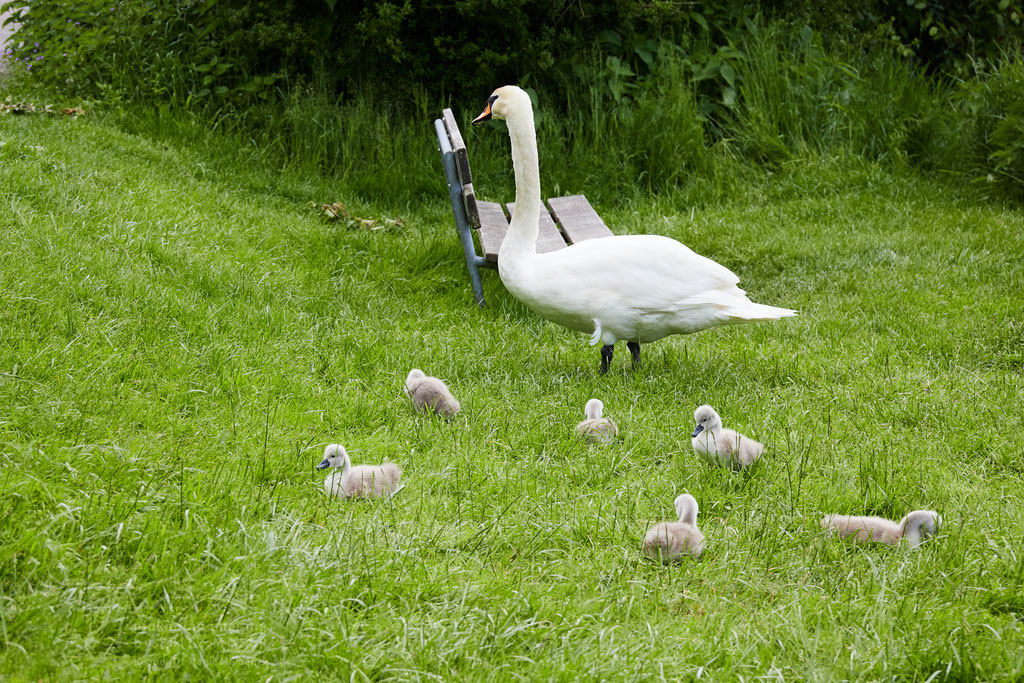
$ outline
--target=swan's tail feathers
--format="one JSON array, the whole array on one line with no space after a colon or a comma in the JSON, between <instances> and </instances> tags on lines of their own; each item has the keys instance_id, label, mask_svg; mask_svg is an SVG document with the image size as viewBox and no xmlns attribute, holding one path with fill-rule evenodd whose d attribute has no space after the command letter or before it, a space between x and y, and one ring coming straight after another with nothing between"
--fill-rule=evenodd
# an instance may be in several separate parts
<instances>
[{"instance_id":1,"label":"swan's tail feathers","mask_svg":"<svg viewBox=\"0 0 1024 683\"><path fill-rule=\"evenodd\" d=\"M731 287L723 291L717 290L692 296L676 304L674 308L677 312L692 311L702 311L720 324L734 324L748 322L774 320L798 315L795 310L761 304L750 301L739 288Z\"/></svg>"},{"instance_id":2,"label":"swan's tail feathers","mask_svg":"<svg viewBox=\"0 0 1024 683\"><path fill-rule=\"evenodd\" d=\"M758 321L775 320L783 318L796 316L797 312L793 310L746 301L728 305L723 308L723 312L730 318L739 321Z\"/></svg>"}]
</instances>

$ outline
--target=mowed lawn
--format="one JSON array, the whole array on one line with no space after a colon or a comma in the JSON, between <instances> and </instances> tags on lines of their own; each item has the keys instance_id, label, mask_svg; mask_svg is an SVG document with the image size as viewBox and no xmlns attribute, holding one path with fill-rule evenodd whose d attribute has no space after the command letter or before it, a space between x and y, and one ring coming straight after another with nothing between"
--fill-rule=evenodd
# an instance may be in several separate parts
<instances>
[{"instance_id":1,"label":"mowed lawn","mask_svg":"<svg viewBox=\"0 0 1024 683\"><path fill-rule=\"evenodd\" d=\"M715 330L645 346L645 367L633 373L624 346L604 378L589 340L542 321L506 294L495 272L484 273L488 308L474 306L437 163L437 194L414 203L351 195L339 183L268 168L243 149L233 155L145 138L95 120L3 116L0 130L0 679L19 681L152 677L172 680L685 679L1018 680L1024 676L1024 212L974 199L972 192L854 159L810 159L756 175L727 199L692 207L673 197L598 202L598 210L616 233L665 233L735 270L753 300L800 310L798 319ZM942 513L942 534L919 547L857 546L823 535L818 520L827 512L895 517L922 507ZM328 501L314 466L332 442L344 443L356 463L398 462L406 488L388 502ZM640 559L639 542L649 524L672 517L672 499L683 491L698 498L707 547L703 560L666 568ZM691 450L692 411L703 402L717 407L726 424L768 445L762 462L742 475L708 467ZM452 422L413 413L401 385L412 366L446 379L464 408ZM586 446L571 435L590 397L600 397L623 435L614 446ZM357 216L404 218L404 227L367 232L324 223L309 203L341 200ZM616 192L582 187L569 189L612 199Z\"/></svg>"}]
</instances>

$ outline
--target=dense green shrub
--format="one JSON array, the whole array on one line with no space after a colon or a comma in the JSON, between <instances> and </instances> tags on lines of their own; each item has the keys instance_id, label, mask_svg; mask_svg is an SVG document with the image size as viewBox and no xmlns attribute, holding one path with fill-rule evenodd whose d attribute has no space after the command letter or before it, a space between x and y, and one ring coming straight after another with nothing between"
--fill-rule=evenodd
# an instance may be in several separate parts
<instances>
[{"instance_id":1,"label":"dense green shrub","mask_svg":"<svg viewBox=\"0 0 1024 683\"><path fill-rule=\"evenodd\" d=\"M1024 64L1019 53L1004 60L1001 65L981 73L963 84L959 104L962 114L959 136L959 143L965 157L970 159L981 176L977 180L995 186L1001 194L1006 194L1024 201Z\"/></svg>"},{"instance_id":2,"label":"dense green shrub","mask_svg":"<svg viewBox=\"0 0 1024 683\"><path fill-rule=\"evenodd\" d=\"M84 97L118 98L139 101L168 101L181 105L215 101L248 100L275 95L274 85L287 75L310 73L327 38L319 22L329 14L325 6L293 0L267 1L223 0L219 2L140 0L10 0L2 5L12 12L12 19L20 24L12 54L16 73L22 67L40 84Z\"/></svg>"},{"instance_id":3,"label":"dense green shrub","mask_svg":"<svg viewBox=\"0 0 1024 683\"><path fill-rule=\"evenodd\" d=\"M10 0L3 4L20 24L13 58L39 81L87 95L114 94L138 99L171 98L179 102L247 100L247 94L268 94L280 78L296 83L323 82L330 92L343 93L375 86L399 99L416 87L437 94L483 94L500 83L531 81L548 85L555 73L573 67L575 56L591 46L601 31L613 27L628 38L624 47L632 60L634 43L647 44L643 32L681 31L694 13L668 5L630 0L602 0L584 5L571 1L517 0L499 5L486 0L453 3L437 0L319 1L175 0Z\"/></svg>"},{"instance_id":4,"label":"dense green shrub","mask_svg":"<svg viewBox=\"0 0 1024 683\"><path fill-rule=\"evenodd\" d=\"M370 193L399 185L408 193L428 191L434 158L429 134L432 116L447 102L462 114L472 113L494 86L514 81L530 89L542 105L537 118L544 162L554 182L584 191L625 182L653 191L682 187L696 175L712 173L725 153L773 166L795 155L839 150L876 159L906 159L927 169L961 171L1010 196L1021 197L1024 153L1018 0L974 0L961 4L914 0L863 0L824 7L810 0L765 0L758 4L716 0L698 4L633 0L555 1L329 0L7 0L20 25L13 54L15 70L34 84L104 101L158 103L163 109L195 111L286 162L359 179L357 185ZM970 67L958 87L937 73ZM497 145L492 136L481 136L473 145Z\"/></svg>"},{"instance_id":5,"label":"dense green shrub","mask_svg":"<svg viewBox=\"0 0 1024 683\"><path fill-rule=\"evenodd\" d=\"M860 11L862 27L867 28L889 20L898 39L933 70L951 72L964 75L970 72L973 63L980 59L993 63L998 61L1005 46L1010 43L1019 43L1024 35L1024 24L1021 1L1017 0L874 0L866 3Z\"/></svg>"},{"instance_id":6,"label":"dense green shrub","mask_svg":"<svg viewBox=\"0 0 1024 683\"><path fill-rule=\"evenodd\" d=\"M5 0L20 24L13 58L39 81L81 94L169 100L183 104L244 102L285 92L295 84L323 83L329 93L340 94L376 87L401 100L416 87L433 96L476 97L501 83L516 82L552 90L574 72L594 64L589 53L597 49L607 85L620 97L651 72L654 56L663 42L683 48L695 62L694 79L714 81L700 88L702 99L724 84L723 100L735 96L735 84L730 82L730 46L739 43L756 17L814 28L831 43L853 41L881 26L891 26L890 36L906 51L939 68L963 65L973 56L991 56L1004 44L1024 37L1018 0L863 0L824 7L809 0L763 0L759 3L713 0L701 3L649 2L645 0L512 0L498 4L490 0L421 0Z\"/></svg>"}]
</instances>

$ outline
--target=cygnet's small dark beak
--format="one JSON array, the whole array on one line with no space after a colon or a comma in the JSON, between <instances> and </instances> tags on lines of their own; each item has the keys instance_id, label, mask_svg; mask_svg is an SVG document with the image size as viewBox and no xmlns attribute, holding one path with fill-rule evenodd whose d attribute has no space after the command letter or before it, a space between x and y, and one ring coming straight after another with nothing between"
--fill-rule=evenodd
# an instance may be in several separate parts
<instances>
[{"instance_id":1,"label":"cygnet's small dark beak","mask_svg":"<svg viewBox=\"0 0 1024 683\"><path fill-rule=\"evenodd\" d=\"M696 437L704 430L703 426L698 424L694 430L691 435L691 437Z\"/></svg>"},{"instance_id":2,"label":"cygnet's small dark beak","mask_svg":"<svg viewBox=\"0 0 1024 683\"><path fill-rule=\"evenodd\" d=\"M321 470L329 467L330 465L330 460L325 458L322 462L318 464L316 468L317 470Z\"/></svg>"},{"instance_id":3,"label":"cygnet's small dark beak","mask_svg":"<svg viewBox=\"0 0 1024 683\"><path fill-rule=\"evenodd\" d=\"M473 126L489 120L492 118L491 101L488 101L487 105L482 113L472 121Z\"/></svg>"}]
</instances>

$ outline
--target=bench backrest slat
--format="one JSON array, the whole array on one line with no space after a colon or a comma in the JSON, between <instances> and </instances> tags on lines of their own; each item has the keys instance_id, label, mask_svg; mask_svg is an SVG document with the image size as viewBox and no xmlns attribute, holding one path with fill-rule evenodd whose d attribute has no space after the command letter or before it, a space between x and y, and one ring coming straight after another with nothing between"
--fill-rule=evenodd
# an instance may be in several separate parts
<instances>
[{"instance_id":1,"label":"bench backrest slat","mask_svg":"<svg viewBox=\"0 0 1024 683\"><path fill-rule=\"evenodd\" d=\"M467 216L474 227L480 227L480 215L472 185L472 179L468 156L468 151L451 109L447 108L443 110L442 118L450 140L455 158L457 170L463 187L463 195Z\"/></svg>"},{"instance_id":2,"label":"bench backrest slat","mask_svg":"<svg viewBox=\"0 0 1024 683\"><path fill-rule=\"evenodd\" d=\"M470 183L462 185L462 195L467 217L473 227L479 228L481 225L481 220L479 207L479 203L476 198L473 185Z\"/></svg>"},{"instance_id":3,"label":"bench backrest slat","mask_svg":"<svg viewBox=\"0 0 1024 683\"><path fill-rule=\"evenodd\" d=\"M472 184L472 179L469 165L467 149L461 133L456 122L452 111L449 107L443 110L443 120L445 124L456 160L460 178L463 184Z\"/></svg>"},{"instance_id":4,"label":"bench backrest slat","mask_svg":"<svg viewBox=\"0 0 1024 683\"><path fill-rule=\"evenodd\" d=\"M548 202L551 212L572 245L585 240L609 236L613 234L594 210L584 195L573 195L564 197L550 198Z\"/></svg>"}]
</instances>

